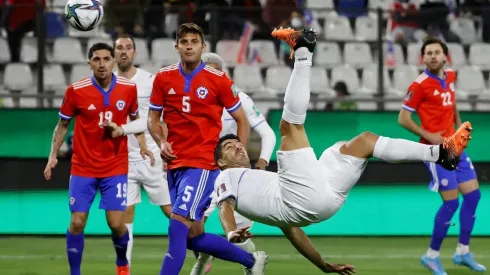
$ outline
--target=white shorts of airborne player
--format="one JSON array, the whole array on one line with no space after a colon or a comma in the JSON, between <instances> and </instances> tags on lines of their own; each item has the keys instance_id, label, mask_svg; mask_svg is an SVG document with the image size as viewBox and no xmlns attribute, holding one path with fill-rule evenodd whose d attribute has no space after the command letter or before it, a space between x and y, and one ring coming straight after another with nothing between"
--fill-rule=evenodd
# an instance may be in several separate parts
<instances>
[{"instance_id":1,"label":"white shorts of airborne player","mask_svg":"<svg viewBox=\"0 0 490 275\"><path fill-rule=\"evenodd\" d=\"M253 223L253 221L243 216L235 211L234 214L235 220L237 227L237 228L252 227ZM209 207L205 212L204 217L208 217L214 212L217 207L217 201L216 194L214 191L211 196L211 203Z\"/></svg>"},{"instance_id":2,"label":"white shorts of airborne player","mask_svg":"<svg viewBox=\"0 0 490 275\"><path fill-rule=\"evenodd\" d=\"M311 147L288 151L278 151L277 155L279 182L281 186L281 193L285 206L290 209L286 212L291 220L296 221L300 224L304 221L308 221L314 223L323 221L333 216L343 205L350 189L356 184L363 172L367 163L367 159L362 159L347 155L341 154L339 150L345 142L338 142L324 151L321 157L317 160L315 153Z\"/></svg>"},{"instance_id":3,"label":"white shorts of airborne player","mask_svg":"<svg viewBox=\"0 0 490 275\"><path fill-rule=\"evenodd\" d=\"M132 163L129 164L128 181L127 205L133 205L141 202L141 187L143 187L148 195L151 203L155 205L170 205L171 203L168 185L166 178L166 174L163 170L163 162L160 157L156 157L154 166L151 166L149 161L144 161Z\"/></svg>"}]
</instances>

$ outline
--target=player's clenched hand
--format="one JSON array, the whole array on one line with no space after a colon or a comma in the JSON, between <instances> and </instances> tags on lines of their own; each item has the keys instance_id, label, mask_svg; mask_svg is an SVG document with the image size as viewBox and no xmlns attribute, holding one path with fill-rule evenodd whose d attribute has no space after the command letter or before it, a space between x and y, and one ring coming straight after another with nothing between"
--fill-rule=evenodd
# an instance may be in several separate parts
<instances>
[{"instance_id":1,"label":"player's clenched hand","mask_svg":"<svg viewBox=\"0 0 490 275\"><path fill-rule=\"evenodd\" d=\"M256 163L255 162L255 167L256 169L265 170L266 166L267 168L268 162L261 158L260 157Z\"/></svg>"},{"instance_id":2,"label":"player's clenched hand","mask_svg":"<svg viewBox=\"0 0 490 275\"><path fill-rule=\"evenodd\" d=\"M432 133L426 132L423 137L425 139L431 143L432 144L436 144L434 145L440 144L444 142L444 137L442 136L443 132Z\"/></svg>"},{"instance_id":3,"label":"player's clenched hand","mask_svg":"<svg viewBox=\"0 0 490 275\"><path fill-rule=\"evenodd\" d=\"M355 273L355 267L351 265L341 264L333 264L325 263L323 270L324 273L334 273L346 275L351 275L349 274Z\"/></svg>"},{"instance_id":4,"label":"player's clenched hand","mask_svg":"<svg viewBox=\"0 0 490 275\"><path fill-rule=\"evenodd\" d=\"M51 158L51 156L48 160L48 162L44 171L44 175L46 180L50 180L51 178L51 170L56 166L58 161L57 160L56 158Z\"/></svg>"},{"instance_id":5,"label":"player's clenched hand","mask_svg":"<svg viewBox=\"0 0 490 275\"><path fill-rule=\"evenodd\" d=\"M250 228L250 226L246 227L245 227L237 229L228 233L227 236L228 240L233 243L240 243L245 241L248 239L253 237L253 234L249 232Z\"/></svg>"},{"instance_id":6,"label":"player's clenched hand","mask_svg":"<svg viewBox=\"0 0 490 275\"><path fill-rule=\"evenodd\" d=\"M165 141L161 143L161 156L163 160L167 162L177 158L175 155L173 155L172 145L168 142Z\"/></svg>"},{"instance_id":7,"label":"player's clenched hand","mask_svg":"<svg viewBox=\"0 0 490 275\"><path fill-rule=\"evenodd\" d=\"M148 155L149 159L150 157L150 162L151 166L154 166L155 162L155 159L153 153L145 146L140 148L140 154L145 161Z\"/></svg>"},{"instance_id":8,"label":"player's clenched hand","mask_svg":"<svg viewBox=\"0 0 490 275\"><path fill-rule=\"evenodd\" d=\"M111 131L111 136L114 138L116 138L124 135L124 130L115 123L114 122L104 121L102 124L103 127Z\"/></svg>"}]
</instances>

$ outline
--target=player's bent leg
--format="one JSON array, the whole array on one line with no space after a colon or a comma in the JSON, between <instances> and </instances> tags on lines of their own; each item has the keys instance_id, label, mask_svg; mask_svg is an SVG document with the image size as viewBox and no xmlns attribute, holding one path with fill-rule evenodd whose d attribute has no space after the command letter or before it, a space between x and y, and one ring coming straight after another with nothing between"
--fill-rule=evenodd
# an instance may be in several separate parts
<instances>
[{"instance_id":1,"label":"player's bent leg","mask_svg":"<svg viewBox=\"0 0 490 275\"><path fill-rule=\"evenodd\" d=\"M81 275L81 265L84 247L84 233L83 233L88 217L88 213L97 192L97 180L93 178L84 177L72 175L70 178L69 187L69 204L71 215L70 225L66 235L66 245L68 261L70 266L70 275Z\"/></svg>"}]
</instances>

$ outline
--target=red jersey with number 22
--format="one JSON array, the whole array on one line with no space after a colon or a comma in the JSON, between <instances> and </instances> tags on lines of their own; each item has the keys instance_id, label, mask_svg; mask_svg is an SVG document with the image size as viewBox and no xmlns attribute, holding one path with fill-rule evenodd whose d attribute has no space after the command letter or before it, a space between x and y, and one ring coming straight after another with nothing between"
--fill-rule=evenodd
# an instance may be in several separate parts
<instances>
[{"instance_id":1,"label":"red jersey with number 22","mask_svg":"<svg viewBox=\"0 0 490 275\"><path fill-rule=\"evenodd\" d=\"M129 80L113 75L110 87L106 92L93 78L87 78L68 86L59 114L61 119L67 120L76 117L73 138L73 151L71 171L72 175L101 178L124 174L128 174L128 156L127 137L112 138L109 133L101 126L103 121L108 120L120 125L127 122L128 115L136 116L138 111L137 94L136 85Z\"/></svg>"},{"instance_id":2,"label":"red jersey with number 22","mask_svg":"<svg viewBox=\"0 0 490 275\"><path fill-rule=\"evenodd\" d=\"M224 73L202 63L190 74L186 74L178 63L161 69L157 74L154 80L149 109L159 111L164 110L163 118L168 128L168 142L172 144L173 154L177 157L168 164L168 169L174 169L182 167L187 167L213 170L218 168L214 160L214 151L217 144L222 127L221 117L224 107L230 114L240 108L241 104L233 85L233 81L228 78Z\"/></svg>"},{"instance_id":3,"label":"red jersey with number 22","mask_svg":"<svg viewBox=\"0 0 490 275\"><path fill-rule=\"evenodd\" d=\"M456 73L451 70L445 70L445 79L441 79L435 75L426 70L410 85L402 107L406 110L417 113L421 121L421 125L424 130L432 133L443 132L442 137L448 137L455 133L455 114L454 107L456 103L455 92ZM429 144L427 140L421 138L419 142Z\"/></svg>"}]
</instances>

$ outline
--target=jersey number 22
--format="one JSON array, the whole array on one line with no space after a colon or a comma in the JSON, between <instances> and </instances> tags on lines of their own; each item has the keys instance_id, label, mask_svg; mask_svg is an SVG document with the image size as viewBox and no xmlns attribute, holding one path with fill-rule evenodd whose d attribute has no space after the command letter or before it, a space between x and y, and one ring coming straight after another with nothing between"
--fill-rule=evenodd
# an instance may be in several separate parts
<instances>
[{"instance_id":1,"label":"jersey number 22","mask_svg":"<svg viewBox=\"0 0 490 275\"><path fill-rule=\"evenodd\" d=\"M441 93L441 96L443 100L442 105L445 106L451 106L452 104L452 97L450 92L443 92L445 93Z\"/></svg>"}]
</instances>

